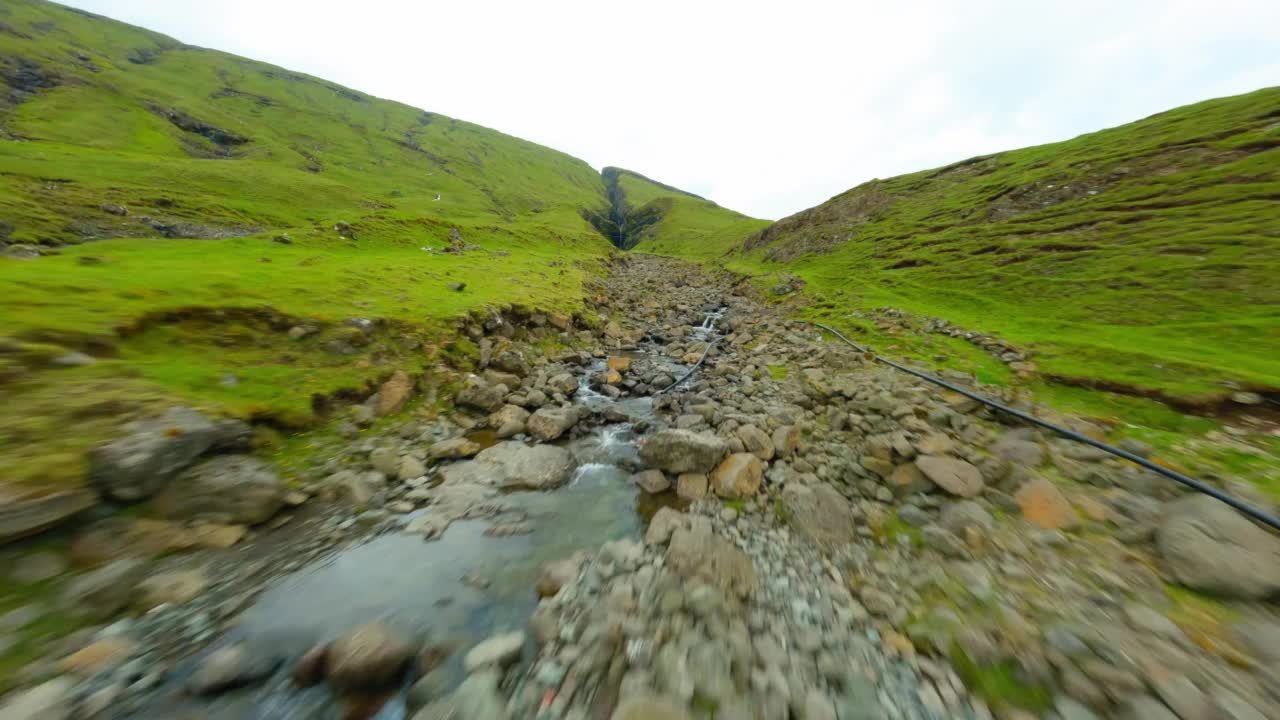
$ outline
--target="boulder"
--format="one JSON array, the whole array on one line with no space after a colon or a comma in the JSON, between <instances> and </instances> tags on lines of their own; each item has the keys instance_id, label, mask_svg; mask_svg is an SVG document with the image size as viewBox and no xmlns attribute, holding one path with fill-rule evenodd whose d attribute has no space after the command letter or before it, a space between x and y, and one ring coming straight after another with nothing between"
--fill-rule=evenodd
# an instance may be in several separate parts
<instances>
[{"instance_id":1,"label":"boulder","mask_svg":"<svg viewBox=\"0 0 1280 720\"><path fill-rule=\"evenodd\" d=\"M105 620L125 609L133 601L138 584L146 576L147 568L142 561L131 558L122 558L76 577L66 584L62 594L63 604L75 612L96 620Z\"/></svg>"},{"instance_id":2,"label":"boulder","mask_svg":"<svg viewBox=\"0 0 1280 720\"><path fill-rule=\"evenodd\" d=\"M92 492L85 490L72 490L33 497L9 498L0 490L0 545L56 527L96 504L97 499Z\"/></svg>"},{"instance_id":3,"label":"boulder","mask_svg":"<svg viewBox=\"0 0 1280 720\"><path fill-rule=\"evenodd\" d=\"M824 483L811 486L791 482L783 488L782 499L788 523L801 535L820 546L837 547L853 542L857 537L854 513L849 501L832 487Z\"/></svg>"},{"instance_id":4,"label":"boulder","mask_svg":"<svg viewBox=\"0 0 1280 720\"><path fill-rule=\"evenodd\" d=\"M284 483L270 466L255 458L245 455L226 455L208 459L188 469L172 481L156 499L156 506L163 515L174 519L205 518L225 523L255 524L267 520L281 508L288 490Z\"/></svg>"},{"instance_id":5,"label":"boulder","mask_svg":"<svg viewBox=\"0 0 1280 720\"><path fill-rule=\"evenodd\" d=\"M1042 528L1070 530L1080 525L1080 520L1072 505L1054 483L1043 477L1033 477L1024 483L1014 495L1026 520Z\"/></svg>"},{"instance_id":6,"label":"boulder","mask_svg":"<svg viewBox=\"0 0 1280 720\"><path fill-rule=\"evenodd\" d=\"M331 686L341 690L374 690L388 688L398 683L404 671L414 657L415 649L402 641L403 634L380 622L373 622L356 628L334 641L328 648L326 654L327 679Z\"/></svg>"},{"instance_id":7,"label":"boulder","mask_svg":"<svg viewBox=\"0 0 1280 720\"><path fill-rule=\"evenodd\" d=\"M159 417L131 424L125 436L93 450L89 455L89 479L104 496L118 501L133 502L148 498L163 488L176 476L204 453L215 448L234 448L246 446L251 432L246 424L236 421L216 422L189 408L176 407Z\"/></svg>"},{"instance_id":8,"label":"boulder","mask_svg":"<svg viewBox=\"0 0 1280 720\"><path fill-rule=\"evenodd\" d=\"M624 356L610 356L607 360L607 366L608 370L616 371L620 373L628 371L632 364L632 358Z\"/></svg>"},{"instance_id":9,"label":"boulder","mask_svg":"<svg viewBox=\"0 0 1280 720\"><path fill-rule=\"evenodd\" d=\"M209 577L203 568L189 570L177 570L155 574L140 583L137 588L138 599L137 608L147 611L162 604L184 604L200 596L209 587Z\"/></svg>"},{"instance_id":10,"label":"boulder","mask_svg":"<svg viewBox=\"0 0 1280 720\"><path fill-rule=\"evenodd\" d=\"M281 663L281 657L252 648L242 643L236 643L218 649L207 655L186 682L187 691L195 695L210 695L253 684L269 676Z\"/></svg>"},{"instance_id":11,"label":"boulder","mask_svg":"<svg viewBox=\"0 0 1280 720\"><path fill-rule=\"evenodd\" d=\"M547 385L551 390L561 393L567 397L572 395L578 390L578 381L571 373L561 373L552 377L547 381Z\"/></svg>"},{"instance_id":12,"label":"boulder","mask_svg":"<svg viewBox=\"0 0 1280 720\"><path fill-rule=\"evenodd\" d=\"M680 516L677 512L675 519L667 525L673 526L666 554L666 564L671 571L683 577L700 579L728 594L738 597L745 597L756 589L758 579L752 559L734 545L713 533L710 523L704 518L695 518L687 524L678 524ZM651 545L650 538L646 535L646 543Z\"/></svg>"},{"instance_id":13,"label":"boulder","mask_svg":"<svg viewBox=\"0 0 1280 720\"><path fill-rule=\"evenodd\" d=\"M577 576L582 564L583 559L579 554L562 560L549 562L543 566L538 580L535 589L539 597L551 597L557 594L562 587L574 581Z\"/></svg>"},{"instance_id":14,"label":"boulder","mask_svg":"<svg viewBox=\"0 0 1280 720\"><path fill-rule=\"evenodd\" d=\"M471 457L482 451L482 445L464 437L460 436L435 443L428 448L427 455L431 461L461 459Z\"/></svg>"},{"instance_id":15,"label":"boulder","mask_svg":"<svg viewBox=\"0 0 1280 720\"><path fill-rule=\"evenodd\" d=\"M750 453L736 453L729 456L718 465L710 475L710 487L717 496L728 499L744 498L754 495L759 489L763 479L764 468L760 458Z\"/></svg>"},{"instance_id":16,"label":"boulder","mask_svg":"<svg viewBox=\"0 0 1280 720\"><path fill-rule=\"evenodd\" d=\"M1179 583L1193 589L1235 599L1264 599L1280 594L1280 539L1258 527L1228 505L1208 496L1198 494L1167 504L1164 518L1157 532L1157 544L1165 569Z\"/></svg>"},{"instance_id":17,"label":"boulder","mask_svg":"<svg viewBox=\"0 0 1280 720\"><path fill-rule=\"evenodd\" d=\"M921 456L915 461L918 468L928 480L950 494L962 497L972 497L982 492L984 484L980 471L970 463L955 458L936 456Z\"/></svg>"},{"instance_id":18,"label":"boulder","mask_svg":"<svg viewBox=\"0 0 1280 720\"><path fill-rule=\"evenodd\" d=\"M519 659L524 647L526 639L525 633L518 631L495 635L478 644L465 654L463 662L464 668L469 674L486 667L502 669L512 664Z\"/></svg>"},{"instance_id":19,"label":"boulder","mask_svg":"<svg viewBox=\"0 0 1280 720\"><path fill-rule=\"evenodd\" d=\"M526 431L526 423L530 416L530 412L516 405L505 405L499 410L490 415L488 419L489 426L494 429L498 439L505 439Z\"/></svg>"},{"instance_id":20,"label":"boulder","mask_svg":"<svg viewBox=\"0 0 1280 720\"><path fill-rule=\"evenodd\" d=\"M651 466L673 474L688 473L708 473L718 465L728 452L728 448L724 441L714 435L679 429L667 429L656 433L646 441L640 452L641 459Z\"/></svg>"},{"instance_id":21,"label":"boulder","mask_svg":"<svg viewBox=\"0 0 1280 720\"><path fill-rule=\"evenodd\" d=\"M942 510L939 521L941 527L958 537L964 537L969 528L976 528L980 531L985 532L990 531L993 526L994 521L990 513L977 502L969 500L963 500L945 505Z\"/></svg>"},{"instance_id":22,"label":"boulder","mask_svg":"<svg viewBox=\"0 0 1280 720\"><path fill-rule=\"evenodd\" d=\"M793 456L798 452L801 441L801 435L799 429L793 426L780 426L774 432L772 438L772 443L777 456L785 458Z\"/></svg>"},{"instance_id":23,"label":"boulder","mask_svg":"<svg viewBox=\"0 0 1280 720\"><path fill-rule=\"evenodd\" d=\"M649 494L655 494L663 492L669 489L671 485L665 474L661 470L651 469L636 474L631 477L632 482Z\"/></svg>"},{"instance_id":24,"label":"boulder","mask_svg":"<svg viewBox=\"0 0 1280 720\"><path fill-rule=\"evenodd\" d=\"M893 468L886 480L889 487L896 496L903 497L927 491L932 485L915 463L902 463Z\"/></svg>"},{"instance_id":25,"label":"boulder","mask_svg":"<svg viewBox=\"0 0 1280 720\"><path fill-rule=\"evenodd\" d=\"M526 422L526 427L529 434L543 442L549 442L560 437L577 423L579 419L578 409L571 407L544 407L533 413Z\"/></svg>"},{"instance_id":26,"label":"boulder","mask_svg":"<svg viewBox=\"0 0 1280 720\"><path fill-rule=\"evenodd\" d=\"M509 391L507 386L500 384L490 384L475 375L470 375L464 379L463 384L455 396L455 403L460 406L470 407L486 412L494 412L501 408Z\"/></svg>"},{"instance_id":27,"label":"boulder","mask_svg":"<svg viewBox=\"0 0 1280 720\"><path fill-rule=\"evenodd\" d=\"M536 490L554 488L568 481L574 467L573 455L566 449L551 445L527 446L517 441L506 441L481 452L472 460L444 467L441 472L444 484L492 486L507 489L527 489Z\"/></svg>"},{"instance_id":28,"label":"boulder","mask_svg":"<svg viewBox=\"0 0 1280 720\"><path fill-rule=\"evenodd\" d=\"M499 676L495 671L482 671L470 675L447 697L433 702L420 710L413 716L412 720L509 720L510 716L503 697L498 688Z\"/></svg>"},{"instance_id":29,"label":"boulder","mask_svg":"<svg viewBox=\"0 0 1280 720\"><path fill-rule=\"evenodd\" d=\"M708 489L708 480L706 475L701 473L681 473L677 479L677 495L683 499L692 500L697 500L706 496Z\"/></svg>"},{"instance_id":30,"label":"boulder","mask_svg":"<svg viewBox=\"0 0 1280 720\"><path fill-rule=\"evenodd\" d=\"M402 371L396 371L381 387L377 394L377 399L374 409L375 414L380 417L384 417L398 413L405 407L413 392L413 383L409 376Z\"/></svg>"},{"instance_id":31,"label":"boulder","mask_svg":"<svg viewBox=\"0 0 1280 720\"><path fill-rule=\"evenodd\" d=\"M510 349L498 353L491 363L491 367L499 371L507 373L523 378L529 374L529 365L523 354L519 351Z\"/></svg>"},{"instance_id":32,"label":"boulder","mask_svg":"<svg viewBox=\"0 0 1280 720\"><path fill-rule=\"evenodd\" d=\"M775 448L769 435L759 428L752 425L743 425L736 430L737 437L741 440L746 451L753 454L761 460L766 461L772 460L775 454Z\"/></svg>"}]
</instances>

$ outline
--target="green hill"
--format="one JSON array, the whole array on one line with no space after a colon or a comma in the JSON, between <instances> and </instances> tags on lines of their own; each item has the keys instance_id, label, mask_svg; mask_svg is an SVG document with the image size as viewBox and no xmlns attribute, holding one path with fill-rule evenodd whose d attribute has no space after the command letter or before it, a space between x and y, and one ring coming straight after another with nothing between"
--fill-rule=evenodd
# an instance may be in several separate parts
<instances>
[{"instance_id":1,"label":"green hill","mask_svg":"<svg viewBox=\"0 0 1280 720\"><path fill-rule=\"evenodd\" d=\"M1280 88L1178 108L1134 123L1053 144L979 157L938 169L865 183L813 208L784 219L733 245L720 259L730 267L776 285L778 276L796 275L805 281L809 313L867 333L880 332L872 317L854 317L850 311L890 307L922 316L940 317L966 329L989 333L1030 352L1043 378L1157 397L1179 404L1211 404L1238 388L1280 389L1280 250ZM667 245L665 252L705 258L704 247ZM879 338L908 350L908 339Z\"/></svg>"},{"instance_id":2,"label":"green hill","mask_svg":"<svg viewBox=\"0 0 1280 720\"><path fill-rule=\"evenodd\" d=\"M602 173L611 204L607 213L588 215L588 219L620 248L663 254L676 254L703 257L719 254L728 245L765 226L768 222L747 217L693 194L658 182L633 171L607 166Z\"/></svg>"},{"instance_id":3,"label":"green hill","mask_svg":"<svg viewBox=\"0 0 1280 720\"><path fill-rule=\"evenodd\" d=\"M287 426L304 426L322 417L326 397L351 396L397 369L425 371L444 324L467 313L512 305L570 312L582 308L583 284L613 249L586 217L607 217L613 205L604 177L580 159L476 125L378 98L270 65L187 45L156 33L40 0L13 0L0 7L0 335L0 385L10 400L0 411L0 457L11 478L30 488L55 487L82 477L84 449L112 432L121 419L176 401ZM302 339L289 337L289 328L316 328ZM356 328L371 319L372 333Z\"/></svg>"}]
</instances>

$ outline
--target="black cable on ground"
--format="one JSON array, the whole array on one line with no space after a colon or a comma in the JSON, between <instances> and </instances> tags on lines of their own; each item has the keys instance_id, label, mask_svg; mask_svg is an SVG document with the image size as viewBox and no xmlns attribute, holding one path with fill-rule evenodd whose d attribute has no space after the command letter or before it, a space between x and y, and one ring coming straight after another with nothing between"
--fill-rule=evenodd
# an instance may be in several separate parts
<instances>
[{"instance_id":1,"label":"black cable on ground","mask_svg":"<svg viewBox=\"0 0 1280 720\"><path fill-rule=\"evenodd\" d=\"M1052 431L1071 440L1088 445L1129 461L1173 480L1196 491L1213 497L1275 530L1280 530L1280 520L1266 512L1237 499L1206 483L1152 462L1147 459L1114 446L1093 439L1082 434L1046 421L973 392L937 377L894 362L854 343L834 328L815 322L809 323L831 333L858 351L868 354L876 361L952 391L999 411L1016 417L1026 422Z\"/></svg>"},{"instance_id":2,"label":"black cable on ground","mask_svg":"<svg viewBox=\"0 0 1280 720\"><path fill-rule=\"evenodd\" d=\"M683 376L665 388L664 388L652 394L656 395L662 394L678 386L694 374L707 358L711 349L721 340L718 338L709 343L698 362Z\"/></svg>"}]
</instances>

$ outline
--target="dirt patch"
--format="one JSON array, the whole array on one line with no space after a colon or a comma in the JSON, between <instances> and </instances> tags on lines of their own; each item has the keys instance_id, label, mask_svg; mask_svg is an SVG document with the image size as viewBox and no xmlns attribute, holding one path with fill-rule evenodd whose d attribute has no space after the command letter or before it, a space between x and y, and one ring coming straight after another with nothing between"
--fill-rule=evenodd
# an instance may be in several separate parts
<instances>
[{"instance_id":1,"label":"dirt patch","mask_svg":"<svg viewBox=\"0 0 1280 720\"><path fill-rule=\"evenodd\" d=\"M773 261L786 261L804 254L825 254L855 237L859 228L881 217L894 202L894 197L875 186L873 182L850 191L824 204L785 218L749 237L743 243L743 250L747 252L770 245L785 234L790 240L785 246L775 248L766 256ZM840 232L827 229L838 225Z\"/></svg>"}]
</instances>

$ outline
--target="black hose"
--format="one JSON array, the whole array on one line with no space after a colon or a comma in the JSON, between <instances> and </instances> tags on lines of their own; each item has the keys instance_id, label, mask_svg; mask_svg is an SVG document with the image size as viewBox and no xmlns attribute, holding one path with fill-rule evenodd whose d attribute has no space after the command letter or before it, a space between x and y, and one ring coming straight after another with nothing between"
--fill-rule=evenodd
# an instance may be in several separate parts
<instances>
[{"instance_id":1,"label":"black hose","mask_svg":"<svg viewBox=\"0 0 1280 720\"><path fill-rule=\"evenodd\" d=\"M962 395L1001 412L1011 415L1031 424L1050 430L1068 439L1088 445L1129 461L1173 480L1196 491L1210 496L1276 530L1280 530L1280 520L1266 512L1237 499L1206 483L1152 462L1147 459L1114 446L1093 439L1085 435L1054 424L970 391L942 379L883 358L869 349L858 346L834 328L815 322L810 323L833 334L858 351L869 354L874 360Z\"/></svg>"},{"instance_id":2,"label":"black hose","mask_svg":"<svg viewBox=\"0 0 1280 720\"><path fill-rule=\"evenodd\" d=\"M678 386L694 374L707 358L711 349L721 340L718 338L715 340L711 341L696 364L683 376L665 388L653 393L655 395L662 394Z\"/></svg>"}]
</instances>

